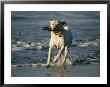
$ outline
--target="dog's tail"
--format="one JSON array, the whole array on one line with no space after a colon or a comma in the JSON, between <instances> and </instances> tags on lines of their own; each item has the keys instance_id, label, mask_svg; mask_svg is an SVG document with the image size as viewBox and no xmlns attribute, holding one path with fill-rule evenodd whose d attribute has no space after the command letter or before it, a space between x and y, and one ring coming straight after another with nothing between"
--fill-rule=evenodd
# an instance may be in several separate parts
<instances>
[{"instance_id":1,"label":"dog's tail","mask_svg":"<svg viewBox=\"0 0 110 87\"><path fill-rule=\"evenodd\" d=\"M63 21L63 24L64 30L69 30L67 22Z\"/></svg>"}]
</instances>

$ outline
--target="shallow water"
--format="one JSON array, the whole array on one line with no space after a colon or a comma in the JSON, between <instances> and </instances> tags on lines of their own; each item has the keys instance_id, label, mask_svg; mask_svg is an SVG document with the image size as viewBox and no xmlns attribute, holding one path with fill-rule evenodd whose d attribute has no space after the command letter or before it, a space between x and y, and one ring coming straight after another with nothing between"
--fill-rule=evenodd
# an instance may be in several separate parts
<instances>
[{"instance_id":1,"label":"shallow water","mask_svg":"<svg viewBox=\"0 0 110 87\"><path fill-rule=\"evenodd\" d=\"M48 68L39 66L40 67L12 67L12 71L11 76L16 77L99 77L100 75L100 65L96 64L89 64L87 65L77 65L65 67L52 67Z\"/></svg>"},{"instance_id":2,"label":"shallow water","mask_svg":"<svg viewBox=\"0 0 110 87\"><path fill-rule=\"evenodd\" d=\"M69 56L72 62L74 62L74 64L79 65L79 67L89 64L100 64L100 12L88 11L89 12L79 11L65 11L67 12L59 11L61 12L55 11L47 11L43 12L39 11L33 12L34 11L29 12L25 11L12 11L11 14L11 26L12 28L11 33L12 31L11 38L11 57L11 63L16 65L17 64L27 64L42 63L46 63L47 58L48 54L48 47L50 36L50 32L42 30L42 27L47 26L49 26L49 20L51 20L53 18L61 20L65 20L69 25L69 29L71 30L73 36L72 47L71 45ZM21 76L26 75L26 72L23 74L24 73L20 73L19 69L25 68L25 71L26 70L34 69L33 68L30 68L26 69L27 68L24 67L20 68L12 68L12 76ZM57 53L57 49L55 49L53 55L54 57ZM73 67L71 67L70 72L73 73L74 73ZM99 75L99 71L93 75L91 76L95 76ZM34 76L42 76L45 74L37 75L38 73L38 71ZM42 70L36 69L34 68L35 69L33 70L37 70L40 72L42 72L43 68L40 69ZM86 70L83 74L86 72L86 74L90 74L88 70ZM76 74L72 74L69 76L77 76ZM81 72L82 69L80 67L79 70L78 72ZM93 65L95 67L98 65ZM91 68L93 66L91 65L90 65ZM50 71L51 71L51 69L47 70ZM95 70L96 71L97 71L96 67ZM15 71L18 70L17 72Z\"/></svg>"}]
</instances>

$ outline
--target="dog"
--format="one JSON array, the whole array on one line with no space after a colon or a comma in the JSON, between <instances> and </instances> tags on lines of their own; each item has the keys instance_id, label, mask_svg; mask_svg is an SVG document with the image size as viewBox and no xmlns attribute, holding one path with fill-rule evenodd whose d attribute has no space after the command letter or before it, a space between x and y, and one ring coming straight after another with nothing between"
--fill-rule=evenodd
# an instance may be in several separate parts
<instances>
[{"instance_id":1,"label":"dog","mask_svg":"<svg viewBox=\"0 0 110 87\"><path fill-rule=\"evenodd\" d=\"M49 21L51 30L50 29L51 33L51 36L49 46L48 58L47 63L47 64L45 65L50 66L50 63L53 49L56 48L59 50L57 55L55 57L53 61L54 61L55 64L63 53L64 51L64 55L63 62L60 64L64 65L67 57L67 55L69 51L69 47L71 46L73 37L72 38L72 34L68 28L68 24L64 21L61 21L54 19Z\"/></svg>"}]
</instances>

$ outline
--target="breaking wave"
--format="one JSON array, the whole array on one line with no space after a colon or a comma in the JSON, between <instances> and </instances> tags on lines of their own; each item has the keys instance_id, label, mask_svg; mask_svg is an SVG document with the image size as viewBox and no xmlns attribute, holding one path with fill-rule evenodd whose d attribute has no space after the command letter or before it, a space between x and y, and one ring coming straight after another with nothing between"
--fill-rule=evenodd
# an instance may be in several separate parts
<instances>
[{"instance_id":1,"label":"breaking wave","mask_svg":"<svg viewBox=\"0 0 110 87\"><path fill-rule=\"evenodd\" d=\"M34 42L36 41L29 41L31 42L27 41L16 41L12 40L11 49L13 51L26 50L39 50L48 49L49 45L49 38L47 39ZM78 46L82 47L93 46L99 46L100 44L100 43L99 39L91 40L78 39L74 39L76 40L73 40L72 45L72 47Z\"/></svg>"},{"instance_id":2,"label":"breaking wave","mask_svg":"<svg viewBox=\"0 0 110 87\"><path fill-rule=\"evenodd\" d=\"M91 45L94 46L99 46L100 44L100 40L98 39L92 40L88 40L84 39L86 40L82 39L76 39L75 41L78 46L86 47Z\"/></svg>"}]
</instances>

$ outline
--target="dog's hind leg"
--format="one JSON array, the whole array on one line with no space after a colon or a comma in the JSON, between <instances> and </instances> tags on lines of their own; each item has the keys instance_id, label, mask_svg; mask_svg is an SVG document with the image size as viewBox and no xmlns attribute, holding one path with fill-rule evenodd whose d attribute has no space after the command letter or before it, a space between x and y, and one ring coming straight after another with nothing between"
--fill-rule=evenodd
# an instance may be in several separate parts
<instances>
[{"instance_id":1,"label":"dog's hind leg","mask_svg":"<svg viewBox=\"0 0 110 87\"><path fill-rule=\"evenodd\" d=\"M64 58L62 64L63 65L64 65L68 54L69 50L67 46L65 48L65 53Z\"/></svg>"},{"instance_id":2,"label":"dog's hind leg","mask_svg":"<svg viewBox=\"0 0 110 87\"><path fill-rule=\"evenodd\" d=\"M55 55L54 62L55 63L56 63L63 52L64 50L64 46L62 46L57 55L56 57Z\"/></svg>"}]
</instances>

